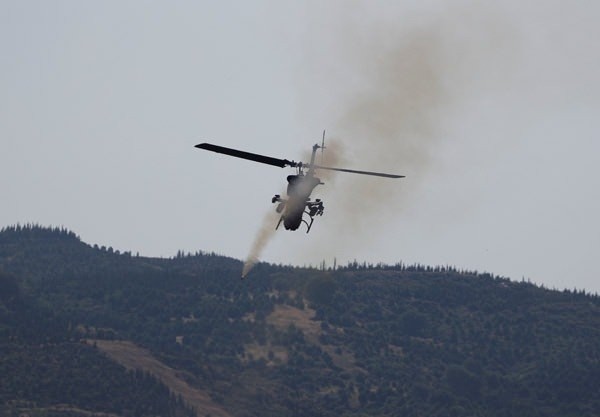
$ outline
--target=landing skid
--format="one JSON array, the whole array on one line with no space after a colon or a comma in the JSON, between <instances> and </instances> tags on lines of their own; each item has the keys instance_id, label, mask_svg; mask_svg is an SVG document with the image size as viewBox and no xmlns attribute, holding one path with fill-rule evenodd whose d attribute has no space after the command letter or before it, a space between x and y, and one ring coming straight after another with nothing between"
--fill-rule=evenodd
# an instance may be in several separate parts
<instances>
[{"instance_id":1,"label":"landing skid","mask_svg":"<svg viewBox=\"0 0 600 417\"><path fill-rule=\"evenodd\" d=\"M324 207L323 203L320 199L316 199L314 202L310 202L310 201L306 203L306 209L308 209L303 212L308 215L310 219L310 223L303 219L301 221L307 225L307 234L310 230L314 221L314 217L318 215L318 216L322 216L324 211Z\"/></svg>"},{"instance_id":2,"label":"landing skid","mask_svg":"<svg viewBox=\"0 0 600 417\"><path fill-rule=\"evenodd\" d=\"M306 233L308 234L311 228L314 221L314 218L312 217L310 217L310 222L309 224L306 220L302 219L302 222L307 225L307 229Z\"/></svg>"}]
</instances>

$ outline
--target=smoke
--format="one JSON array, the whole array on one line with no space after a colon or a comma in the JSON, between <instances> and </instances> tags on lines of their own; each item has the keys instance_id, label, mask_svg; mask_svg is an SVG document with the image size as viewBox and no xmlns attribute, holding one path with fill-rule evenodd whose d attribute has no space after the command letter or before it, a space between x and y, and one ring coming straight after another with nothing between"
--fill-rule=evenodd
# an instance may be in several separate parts
<instances>
[{"instance_id":1,"label":"smoke","mask_svg":"<svg viewBox=\"0 0 600 417\"><path fill-rule=\"evenodd\" d=\"M388 219L381 214L394 215L400 206L382 210L410 187L416 186L432 163L432 148L440 139L443 129L438 115L447 97L441 79L443 68L440 55L441 40L435 31L422 30L411 33L398 39L398 44L391 48L366 68L369 75L367 82L354 98L348 101L336 127L345 134L342 141L353 148L354 154L351 163L359 169L388 171L407 175L407 180L387 180L379 178L363 177L344 178L335 192L335 197L342 202L343 211L339 219L344 223L351 223L361 228L366 220L372 227L374 216L380 222ZM371 209L376 209L376 216L367 215Z\"/></svg>"},{"instance_id":2,"label":"smoke","mask_svg":"<svg viewBox=\"0 0 600 417\"><path fill-rule=\"evenodd\" d=\"M438 116L448 98L442 82L444 68L441 55L441 38L434 27L401 32L392 30L384 43L379 36L364 40L353 49L345 70L356 82L354 91L339 101L337 109L339 117L332 131L336 133L335 140L327 140L324 165L405 175L407 179L393 179L319 170L318 175L326 184L317 191L325 201L325 219L316 227L326 227L326 233L320 233L314 245L305 248L304 254L310 259L337 256L343 248L361 256L357 249L373 240L386 224L394 219L410 201L411 190L416 189L434 161L432 150L442 135L443 127ZM361 37L353 34L350 38Z\"/></svg>"},{"instance_id":3,"label":"smoke","mask_svg":"<svg viewBox=\"0 0 600 417\"><path fill-rule=\"evenodd\" d=\"M252 244L248 255L245 261L242 272L242 278L246 277L247 275L259 260L262 253L265 248L274 235L276 226L280 216L281 215L271 209L265 216Z\"/></svg>"},{"instance_id":4,"label":"smoke","mask_svg":"<svg viewBox=\"0 0 600 417\"><path fill-rule=\"evenodd\" d=\"M325 43L330 50L320 54L338 62L338 66L330 65L327 73L315 75L315 83L338 95L330 100L331 114L338 113L337 122L332 130L336 135L335 147L331 141L324 155L333 157L341 153L337 161L326 163L353 169L377 171L406 175L406 179L389 179L334 172L319 171L317 175L330 181L319 190L331 212L326 209L327 232L320 235L317 244L306 248L305 254L310 259L336 256L341 248L353 248L352 252L360 256L356 250L374 240L387 223L398 221L404 210L417 198L426 178L437 168L441 159L440 149L447 147L446 123L462 93L460 82L467 87L470 81L464 70L476 72L489 57L494 62L494 53L487 53L488 46L494 43L495 51L504 50L505 43L498 31L496 18L472 6L466 15L463 10L449 11L441 17L433 17L404 25L396 21L369 21L368 13L348 14L335 17L336 25L320 23L328 28L335 27L338 31ZM504 66L498 65L494 73L501 73Z\"/></svg>"},{"instance_id":5,"label":"smoke","mask_svg":"<svg viewBox=\"0 0 600 417\"><path fill-rule=\"evenodd\" d=\"M324 198L325 216L311 232L311 244L290 239L292 253L286 254L297 261L319 262L325 258L330 259L343 251L359 257L362 249L377 240L388 224L398 224L407 209L417 200L427 179L439 166L443 158L440 151L448 148L447 122L466 89L483 85L477 83L478 71L489 77L502 77L506 68L502 60L507 49L500 18L472 4L464 9L447 10L442 14L422 16L413 20L388 17L379 10L376 17L370 15L367 9L346 7L331 13L317 13L308 46L306 63L301 67L300 106L312 121L326 115L328 131L323 158L317 154L316 163L329 166L406 175L406 179L392 179L321 170L316 173L326 184L315 189L312 198ZM259 232L246 263L245 274L256 261L273 233L277 218L270 215ZM308 163L311 154L306 152L302 159ZM317 110L320 116L311 117ZM323 100L316 99L321 92Z\"/></svg>"}]
</instances>

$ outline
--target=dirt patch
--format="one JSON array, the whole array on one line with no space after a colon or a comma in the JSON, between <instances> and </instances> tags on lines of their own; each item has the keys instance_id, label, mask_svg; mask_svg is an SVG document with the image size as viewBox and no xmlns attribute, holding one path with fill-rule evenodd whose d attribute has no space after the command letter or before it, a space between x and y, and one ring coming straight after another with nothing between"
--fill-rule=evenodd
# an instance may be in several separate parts
<instances>
[{"instance_id":1,"label":"dirt patch","mask_svg":"<svg viewBox=\"0 0 600 417\"><path fill-rule=\"evenodd\" d=\"M19 416L23 417L44 415L52 414L50 415L64 414L69 416L88 417L121 417L120 415L96 411L85 410L69 404L58 404L52 406L36 408L23 407L19 407ZM6 416L10 414L2 414Z\"/></svg>"},{"instance_id":2,"label":"dirt patch","mask_svg":"<svg viewBox=\"0 0 600 417\"><path fill-rule=\"evenodd\" d=\"M154 358L149 351L136 345L128 341L88 340L88 344L94 344L110 358L129 369L137 369L145 371L151 374L157 378L169 388L174 394L179 395L183 398L187 405L194 408L198 416L210 415L216 417L231 417L231 415L219 405L215 403L205 391L192 387L185 381L179 377L177 371Z\"/></svg>"},{"instance_id":3,"label":"dirt patch","mask_svg":"<svg viewBox=\"0 0 600 417\"><path fill-rule=\"evenodd\" d=\"M288 353L287 349L281 346L274 346L269 344L261 345L255 343L253 344L248 344L244 346L245 352L245 357L241 359L246 361L264 359L266 362L267 366L278 366L287 363L288 359Z\"/></svg>"},{"instance_id":4,"label":"dirt patch","mask_svg":"<svg viewBox=\"0 0 600 417\"><path fill-rule=\"evenodd\" d=\"M274 311L266 318L266 322L281 330L285 330L292 324L302 331L307 340L311 343L319 346L330 355L335 366L350 372L366 372L355 365L356 360L353 354L348 351L341 351L332 346L322 344L318 337L324 333L321 327L321 321L315 320L316 310L306 307L303 309L282 304L275 305ZM268 360L269 351L273 352L270 363L278 364L278 358L285 362L287 359L287 351L279 352L276 347L253 345L246 345L246 353L252 353L253 358L264 358ZM330 332L343 332L342 328L335 328L330 325L328 328Z\"/></svg>"},{"instance_id":5,"label":"dirt patch","mask_svg":"<svg viewBox=\"0 0 600 417\"><path fill-rule=\"evenodd\" d=\"M287 305L281 304L275 305L275 307L273 312L267 316L266 321L270 324L281 330L285 330L292 324L303 332L306 338L314 343L318 343L318 336L320 336L322 332L320 327L321 323L320 321L313 320L316 314L314 309L307 308L301 309Z\"/></svg>"}]
</instances>

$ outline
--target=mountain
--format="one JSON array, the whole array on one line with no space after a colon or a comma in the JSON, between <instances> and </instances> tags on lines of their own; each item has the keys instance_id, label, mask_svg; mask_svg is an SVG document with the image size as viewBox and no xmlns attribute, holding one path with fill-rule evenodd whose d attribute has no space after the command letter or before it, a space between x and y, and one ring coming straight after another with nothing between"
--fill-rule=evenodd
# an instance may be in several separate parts
<instances>
[{"instance_id":1,"label":"mountain","mask_svg":"<svg viewBox=\"0 0 600 417\"><path fill-rule=\"evenodd\" d=\"M258 264L247 280L240 281L241 261L209 253L183 254L167 259L143 257L86 244L70 231L36 226L5 227L0 234L0 411L5 415L81 416L86 415L150 416L464 416L599 416L600 408L600 297L580 291L555 291L486 274L420 266L351 264L334 270Z\"/></svg>"}]
</instances>

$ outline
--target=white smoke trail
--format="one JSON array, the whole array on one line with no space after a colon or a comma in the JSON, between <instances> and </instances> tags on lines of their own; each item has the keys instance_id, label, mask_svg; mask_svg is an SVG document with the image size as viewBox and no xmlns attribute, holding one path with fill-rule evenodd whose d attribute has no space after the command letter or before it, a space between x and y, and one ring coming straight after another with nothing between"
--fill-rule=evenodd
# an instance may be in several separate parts
<instances>
[{"instance_id":1,"label":"white smoke trail","mask_svg":"<svg viewBox=\"0 0 600 417\"><path fill-rule=\"evenodd\" d=\"M276 231L275 228L279 219L280 214L271 209L265 216L251 246L249 253L245 261L242 272L242 278L245 278L258 261L259 261L260 257L267 245L273 237Z\"/></svg>"}]
</instances>

